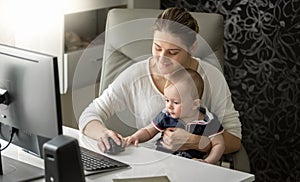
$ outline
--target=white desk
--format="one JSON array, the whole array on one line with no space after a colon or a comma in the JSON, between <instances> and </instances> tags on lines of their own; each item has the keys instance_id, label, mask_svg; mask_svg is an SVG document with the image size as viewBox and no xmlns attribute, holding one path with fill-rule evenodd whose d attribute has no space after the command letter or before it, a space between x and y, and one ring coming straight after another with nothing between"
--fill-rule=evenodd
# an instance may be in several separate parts
<instances>
[{"instance_id":1,"label":"white desk","mask_svg":"<svg viewBox=\"0 0 300 182\"><path fill-rule=\"evenodd\" d=\"M173 182L205 181L228 181L232 182L239 181L254 181L254 175L252 174L242 172L204 163L168 154L143 147L135 147L133 146L126 148L126 150L118 155L108 155L112 158L123 162L129 164L131 168L93 175L85 177L87 182L96 181L107 181L112 182L112 179L117 178L146 177L166 175ZM3 152L3 155L15 157L13 158L44 168L43 160L20 150L21 149L13 145ZM78 139L80 145L95 151L100 152L96 145L96 141L90 139L82 134L77 130L66 127L65 126L63 129L64 134ZM44 181L42 178L37 181Z\"/></svg>"}]
</instances>

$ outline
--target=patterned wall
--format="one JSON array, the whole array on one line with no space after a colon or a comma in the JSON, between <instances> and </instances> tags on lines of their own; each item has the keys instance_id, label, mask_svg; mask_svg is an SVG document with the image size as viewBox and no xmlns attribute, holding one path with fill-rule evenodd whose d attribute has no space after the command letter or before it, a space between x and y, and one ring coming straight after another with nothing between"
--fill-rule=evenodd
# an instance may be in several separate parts
<instances>
[{"instance_id":1,"label":"patterned wall","mask_svg":"<svg viewBox=\"0 0 300 182\"><path fill-rule=\"evenodd\" d=\"M225 37L225 76L231 89L236 109L240 111L240 117L243 127L243 142L250 158L251 170L255 175L257 181L300 181L300 0L220 0L216 1L202 0L162 0L161 5L162 9L173 6L184 7L191 11L202 12L214 12L224 15Z\"/></svg>"}]
</instances>

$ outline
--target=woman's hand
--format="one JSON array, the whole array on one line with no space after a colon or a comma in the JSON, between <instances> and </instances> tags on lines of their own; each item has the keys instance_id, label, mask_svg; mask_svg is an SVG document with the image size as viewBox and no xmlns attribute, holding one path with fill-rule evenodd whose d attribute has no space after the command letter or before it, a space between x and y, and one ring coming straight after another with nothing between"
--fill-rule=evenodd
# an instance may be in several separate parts
<instances>
[{"instance_id":1,"label":"woman's hand","mask_svg":"<svg viewBox=\"0 0 300 182\"><path fill-rule=\"evenodd\" d=\"M117 145L120 145L122 142L122 146L125 146L125 142L123 142L123 137L119 134L113 131L108 129L104 126L102 125L100 121L94 120L87 124L83 131L83 133L93 139L97 140L97 144L99 148L103 153L111 147L108 140L109 137L113 139Z\"/></svg>"},{"instance_id":2,"label":"woman's hand","mask_svg":"<svg viewBox=\"0 0 300 182\"><path fill-rule=\"evenodd\" d=\"M112 138L117 145L118 145L122 144L123 148L126 144L124 141L124 138L119 134L111 130L107 129L106 129L102 131L99 138L97 140L97 144L99 148L102 152L106 152L105 151L110 149L110 144L108 140L108 138Z\"/></svg>"},{"instance_id":3,"label":"woman's hand","mask_svg":"<svg viewBox=\"0 0 300 182\"><path fill-rule=\"evenodd\" d=\"M188 147L185 145L188 140L188 139L191 135L191 134L182 129L178 128L167 128L164 132L163 137L163 141L162 143L163 147L172 151L176 151L180 149L183 150L190 149L185 147Z\"/></svg>"},{"instance_id":4,"label":"woman's hand","mask_svg":"<svg viewBox=\"0 0 300 182\"><path fill-rule=\"evenodd\" d=\"M195 149L200 151L205 152L209 151L211 147L210 142L210 140L206 137L192 134L180 128L169 128L164 131L162 144L165 148L173 151L182 150Z\"/></svg>"}]
</instances>

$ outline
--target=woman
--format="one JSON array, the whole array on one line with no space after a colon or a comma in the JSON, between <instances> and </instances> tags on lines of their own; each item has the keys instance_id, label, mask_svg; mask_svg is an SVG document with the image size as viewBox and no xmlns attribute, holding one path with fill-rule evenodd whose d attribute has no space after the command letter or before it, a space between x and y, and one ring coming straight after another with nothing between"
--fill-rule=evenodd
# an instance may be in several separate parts
<instances>
[{"instance_id":1,"label":"woman","mask_svg":"<svg viewBox=\"0 0 300 182\"><path fill-rule=\"evenodd\" d=\"M190 13L181 8L168 8L159 15L157 20L154 25L154 37L152 49L152 57L131 66L121 73L115 81L105 90L101 96L97 98L85 109L80 118L79 123L79 127L82 132L93 139L97 139L98 146L102 152L109 148L108 137L111 137L119 145L123 136L107 128L101 123L117 112L122 111L128 108L135 114L136 122L136 127L139 129L148 125L159 111L164 107L163 89L166 82L165 76L173 72L181 67L192 69L198 71L204 79L205 89L202 98L202 104L206 106L209 110L217 115L223 126L225 131L223 133L225 144L225 153L230 153L236 151L240 148L241 136L241 125L238 117L239 115L235 109L231 99L231 94L223 74L215 67L207 63L203 62L198 58L192 57L191 55L196 46L196 36L199 31L197 21L192 17ZM178 149L182 150L193 149L205 152L210 151L211 147L210 141L207 137L190 134L181 129L172 129L164 132L163 143L164 147L174 151Z\"/></svg>"}]
</instances>

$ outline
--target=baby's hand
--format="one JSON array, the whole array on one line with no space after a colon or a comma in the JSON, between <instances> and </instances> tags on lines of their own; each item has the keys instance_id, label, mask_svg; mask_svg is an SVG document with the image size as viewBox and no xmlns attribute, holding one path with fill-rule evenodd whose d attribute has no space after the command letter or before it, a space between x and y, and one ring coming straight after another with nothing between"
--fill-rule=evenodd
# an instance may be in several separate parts
<instances>
[{"instance_id":1,"label":"baby's hand","mask_svg":"<svg viewBox=\"0 0 300 182\"><path fill-rule=\"evenodd\" d=\"M193 160L194 160L207 163L208 162L202 159L197 158L193 158Z\"/></svg>"},{"instance_id":2,"label":"baby's hand","mask_svg":"<svg viewBox=\"0 0 300 182\"><path fill-rule=\"evenodd\" d=\"M126 147L130 145L131 144L135 145L133 146L138 146L139 141L137 140L139 139L133 136L129 136L125 138L124 138L126 145Z\"/></svg>"}]
</instances>

